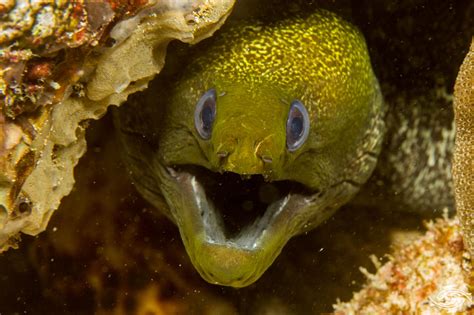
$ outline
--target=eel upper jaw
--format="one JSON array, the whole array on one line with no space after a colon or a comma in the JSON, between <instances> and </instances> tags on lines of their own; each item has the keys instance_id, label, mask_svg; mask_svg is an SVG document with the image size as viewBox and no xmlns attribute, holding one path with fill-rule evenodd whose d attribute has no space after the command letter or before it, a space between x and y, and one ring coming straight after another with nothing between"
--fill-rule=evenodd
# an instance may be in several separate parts
<instances>
[{"instance_id":1,"label":"eel upper jaw","mask_svg":"<svg viewBox=\"0 0 474 315\"><path fill-rule=\"evenodd\" d=\"M309 218L318 223L329 217L332 213L325 204L326 198L320 198L319 192L312 195L290 193L270 204L261 217L255 219L254 222L244 227L239 233L232 237L226 237L225 228L220 212L209 199L203 186L195 174L182 170L166 167L166 180L163 191L165 198L170 206L170 210L179 229L187 251L194 265L204 279L211 283L236 287L246 286L256 281L271 264L291 237L305 229ZM315 220L314 211L319 212Z\"/></svg>"}]
</instances>

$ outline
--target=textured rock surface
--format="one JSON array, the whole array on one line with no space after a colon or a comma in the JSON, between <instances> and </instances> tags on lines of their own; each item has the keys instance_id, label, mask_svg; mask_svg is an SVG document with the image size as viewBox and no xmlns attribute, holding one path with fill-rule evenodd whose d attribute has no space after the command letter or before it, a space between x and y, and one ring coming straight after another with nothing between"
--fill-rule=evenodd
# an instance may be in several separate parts
<instances>
[{"instance_id":1,"label":"textured rock surface","mask_svg":"<svg viewBox=\"0 0 474 315\"><path fill-rule=\"evenodd\" d=\"M0 252L13 245L19 232L35 235L45 229L51 215L57 208L62 197L70 192L74 184L73 169L87 148L83 134L87 126L86 119L99 119L110 104L119 105L132 93L146 88L147 84L162 68L168 42L175 39L190 43L194 43L208 36L223 23L230 11L233 1L184 1L130 2L113 1L105 2L62 2L57 5L47 2L33 2L19 1L18 5L8 2L0 7L2 18L0 44L0 88L2 110L0 116Z\"/></svg>"},{"instance_id":2,"label":"textured rock surface","mask_svg":"<svg viewBox=\"0 0 474 315\"><path fill-rule=\"evenodd\" d=\"M457 126L457 132L453 166L455 194L456 196L456 206L463 230L465 240L472 257L474 257L474 39L469 51L459 71L455 86L454 101L455 119Z\"/></svg>"}]
</instances>

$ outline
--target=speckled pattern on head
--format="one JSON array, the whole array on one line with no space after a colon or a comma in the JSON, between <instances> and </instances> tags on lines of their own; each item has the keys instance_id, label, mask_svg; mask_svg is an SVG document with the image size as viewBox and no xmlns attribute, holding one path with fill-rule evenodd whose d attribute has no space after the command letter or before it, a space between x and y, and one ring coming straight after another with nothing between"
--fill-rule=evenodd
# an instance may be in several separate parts
<instances>
[{"instance_id":1,"label":"speckled pattern on head","mask_svg":"<svg viewBox=\"0 0 474 315\"><path fill-rule=\"evenodd\" d=\"M306 17L297 16L270 23L259 21L246 21L244 25L237 23L225 25L224 30L210 40L211 49L199 47L189 56L193 61L188 71L202 77L221 77L234 82L259 83L270 83L287 90L293 88L292 94L302 94L311 97L311 91L324 87L320 92L323 96L343 98L351 100L354 95L340 95L332 84L324 84L320 81L338 81L340 86L345 85L347 91L356 91L364 93L373 89L372 79L373 75L365 42L361 33L353 26L331 12L320 10ZM305 91L299 91L297 86L306 86ZM357 76L359 80L351 80L350 76Z\"/></svg>"},{"instance_id":2,"label":"speckled pattern on head","mask_svg":"<svg viewBox=\"0 0 474 315\"><path fill-rule=\"evenodd\" d=\"M257 154L273 157L272 178L278 180L295 180L315 189L324 189L344 181L350 181L359 185L367 181L373 161L367 161L367 151L375 158L379 150L377 139L381 139L382 127L375 123L383 118L383 107L377 80L373 73L364 37L356 28L331 12L319 10L307 15L291 16L271 22L254 20L235 21L225 26L212 38L190 49L186 54L178 77L171 78L163 98L170 110L160 142L162 155L167 165L197 164L215 171L229 171L241 173L244 168L235 166L247 164L245 171L251 174L259 173L263 166L254 155L254 162L235 151L236 147L231 137L246 138L242 130L242 122L248 122L253 130L251 142L260 143ZM194 125L182 119L192 117L196 104L205 91L212 88L217 89L217 113L212 140L204 142L195 137L187 141L197 141L201 152L191 151L185 141L175 142L176 130L187 124L188 133L194 133ZM290 102L295 99L301 100L307 109L312 123L308 140L299 151L289 155L284 146L284 126ZM241 156L224 167L215 158L218 149L230 152L234 151L233 157ZM260 116L274 116L263 121ZM314 160L314 151L321 152ZM246 154L257 149L247 148ZM193 155L201 158L182 158Z\"/></svg>"}]
</instances>

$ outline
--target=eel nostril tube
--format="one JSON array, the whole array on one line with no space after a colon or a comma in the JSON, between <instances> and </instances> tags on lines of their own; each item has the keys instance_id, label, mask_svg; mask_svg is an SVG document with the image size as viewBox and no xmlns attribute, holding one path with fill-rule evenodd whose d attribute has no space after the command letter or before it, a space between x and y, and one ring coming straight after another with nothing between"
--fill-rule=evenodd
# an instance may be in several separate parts
<instances>
[{"instance_id":1,"label":"eel nostril tube","mask_svg":"<svg viewBox=\"0 0 474 315\"><path fill-rule=\"evenodd\" d=\"M217 152L217 156L221 159L223 159L227 157L229 153L226 151L219 151L221 152Z\"/></svg>"},{"instance_id":2,"label":"eel nostril tube","mask_svg":"<svg viewBox=\"0 0 474 315\"><path fill-rule=\"evenodd\" d=\"M271 164L273 161L273 159L269 156L262 156L261 158L263 162L267 164Z\"/></svg>"}]
</instances>

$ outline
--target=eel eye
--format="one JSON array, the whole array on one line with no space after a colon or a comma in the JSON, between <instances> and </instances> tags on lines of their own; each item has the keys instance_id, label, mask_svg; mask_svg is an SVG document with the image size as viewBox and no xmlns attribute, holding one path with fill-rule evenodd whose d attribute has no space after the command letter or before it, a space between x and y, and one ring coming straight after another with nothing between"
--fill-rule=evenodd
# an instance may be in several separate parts
<instances>
[{"instance_id":1,"label":"eel eye","mask_svg":"<svg viewBox=\"0 0 474 315\"><path fill-rule=\"evenodd\" d=\"M216 89L210 89L202 95L198 102L196 106L194 117L195 128L199 134L202 139L207 140L211 138L213 122L214 122L216 114Z\"/></svg>"},{"instance_id":2,"label":"eel eye","mask_svg":"<svg viewBox=\"0 0 474 315\"><path fill-rule=\"evenodd\" d=\"M286 126L286 141L287 149L291 152L295 151L302 146L302 145L306 140L309 134L310 124L309 115L304 105L298 100L295 100L291 103Z\"/></svg>"}]
</instances>

